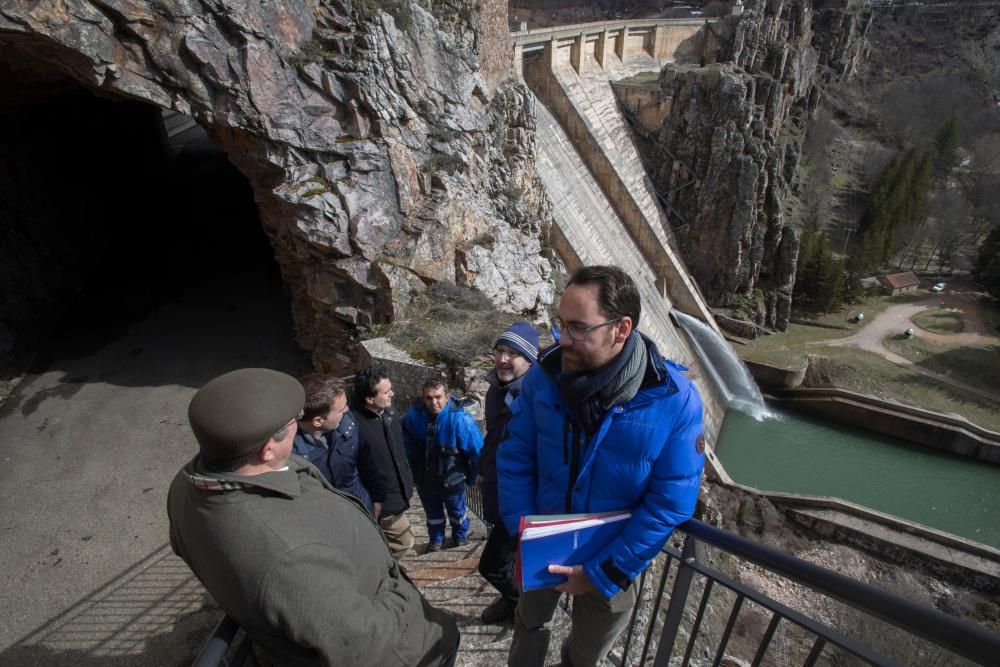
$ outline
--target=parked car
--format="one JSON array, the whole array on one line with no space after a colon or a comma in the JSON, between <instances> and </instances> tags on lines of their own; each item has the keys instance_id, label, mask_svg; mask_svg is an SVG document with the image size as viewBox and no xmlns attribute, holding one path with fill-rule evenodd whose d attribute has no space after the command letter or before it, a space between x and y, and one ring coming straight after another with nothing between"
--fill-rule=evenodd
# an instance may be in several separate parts
<instances>
[{"instance_id":1,"label":"parked car","mask_svg":"<svg viewBox=\"0 0 1000 667\"><path fill-rule=\"evenodd\" d=\"M943 291L946 285L940 282L935 284L930 288L932 292L939 292Z\"/></svg>"}]
</instances>

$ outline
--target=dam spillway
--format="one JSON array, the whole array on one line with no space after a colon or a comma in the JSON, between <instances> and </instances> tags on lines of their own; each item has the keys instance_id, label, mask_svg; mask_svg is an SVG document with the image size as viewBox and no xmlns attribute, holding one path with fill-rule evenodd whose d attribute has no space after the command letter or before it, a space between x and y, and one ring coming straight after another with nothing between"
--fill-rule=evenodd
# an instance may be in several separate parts
<instances>
[{"instance_id":1,"label":"dam spillway","mask_svg":"<svg viewBox=\"0 0 1000 667\"><path fill-rule=\"evenodd\" d=\"M721 427L726 407L702 372L694 350L668 315L674 307L717 328L706 302L674 249L667 216L660 207L610 83L638 72L656 72L689 44L705 25L700 21L660 22L656 25L604 25L572 26L516 36L516 59L529 86L537 96L538 173L554 205L553 246L571 269L588 264L617 264L635 278L641 292L643 312L639 328L656 342L664 355L690 367L703 398L706 434L713 443Z\"/></svg>"}]
</instances>

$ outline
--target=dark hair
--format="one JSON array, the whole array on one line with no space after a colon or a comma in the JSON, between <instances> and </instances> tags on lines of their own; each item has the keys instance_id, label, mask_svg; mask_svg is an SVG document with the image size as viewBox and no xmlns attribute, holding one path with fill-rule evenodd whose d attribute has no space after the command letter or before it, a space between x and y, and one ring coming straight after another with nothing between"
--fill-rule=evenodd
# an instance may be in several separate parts
<instances>
[{"instance_id":1,"label":"dark hair","mask_svg":"<svg viewBox=\"0 0 1000 667\"><path fill-rule=\"evenodd\" d=\"M320 374L310 374L299 378L305 392L305 402L302 419L308 421L317 416L325 417L330 412L333 402L337 397L345 392L343 380L333 376Z\"/></svg>"},{"instance_id":2,"label":"dark hair","mask_svg":"<svg viewBox=\"0 0 1000 667\"><path fill-rule=\"evenodd\" d=\"M572 275L566 286L598 284L598 306L604 315L610 318L629 316L634 329L638 326L641 309L641 301L638 289L632 278L620 268L613 266L586 266L579 269Z\"/></svg>"},{"instance_id":3,"label":"dark hair","mask_svg":"<svg viewBox=\"0 0 1000 667\"><path fill-rule=\"evenodd\" d=\"M364 407L366 397L374 397L377 393L375 388L382 380L390 378L384 366L378 366L370 366L357 372L354 377L353 384L353 397L356 404L360 407Z\"/></svg>"},{"instance_id":4,"label":"dark hair","mask_svg":"<svg viewBox=\"0 0 1000 667\"><path fill-rule=\"evenodd\" d=\"M448 387L446 381L442 378L438 376L432 376L425 380L421 389L421 395L424 390L438 388L436 387L441 387L445 393L448 393Z\"/></svg>"}]
</instances>

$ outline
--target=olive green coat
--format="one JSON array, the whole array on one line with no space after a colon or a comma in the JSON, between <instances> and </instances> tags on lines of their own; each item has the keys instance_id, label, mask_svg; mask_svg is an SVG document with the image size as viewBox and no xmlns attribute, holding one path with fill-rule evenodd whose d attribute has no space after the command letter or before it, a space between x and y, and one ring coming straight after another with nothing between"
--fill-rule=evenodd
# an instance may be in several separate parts
<instances>
[{"instance_id":1,"label":"olive green coat","mask_svg":"<svg viewBox=\"0 0 1000 667\"><path fill-rule=\"evenodd\" d=\"M169 492L170 541L175 552L184 559L222 608L255 640L275 665L293 667L309 665L393 666L436 665L455 654L459 638L454 617L431 607L401 571L374 520L357 501L332 489L305 460L293 455L287 470L251 476L206 472L197 456L176 475Z\"/></svg>"}]
</instances>

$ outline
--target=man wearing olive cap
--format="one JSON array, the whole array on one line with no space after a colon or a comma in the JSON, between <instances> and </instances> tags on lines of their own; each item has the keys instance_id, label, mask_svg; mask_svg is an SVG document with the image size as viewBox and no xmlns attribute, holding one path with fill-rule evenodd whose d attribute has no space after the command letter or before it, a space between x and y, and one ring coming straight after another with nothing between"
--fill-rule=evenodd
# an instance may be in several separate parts
<instances>
[{"instance_id":1,"label":"man wearing olive cap","mask_svg":"<svg viewBox=\"0 0 1000 667\"><path fill-rule=\"evenodd\" d=\"M291 453L297 419L305 402L302 386L291 376L265 369L242 369L215 378L198 391L189 405L189 421L199 445L199 454L176 475L167 497L171 544L228 615L235 619L275 665L295 667L310 665L453 665L459 637L454 617L430 606L399 568L374 520L358 500L335 490L310 463Z\"/></svg>"}]
</instances>

